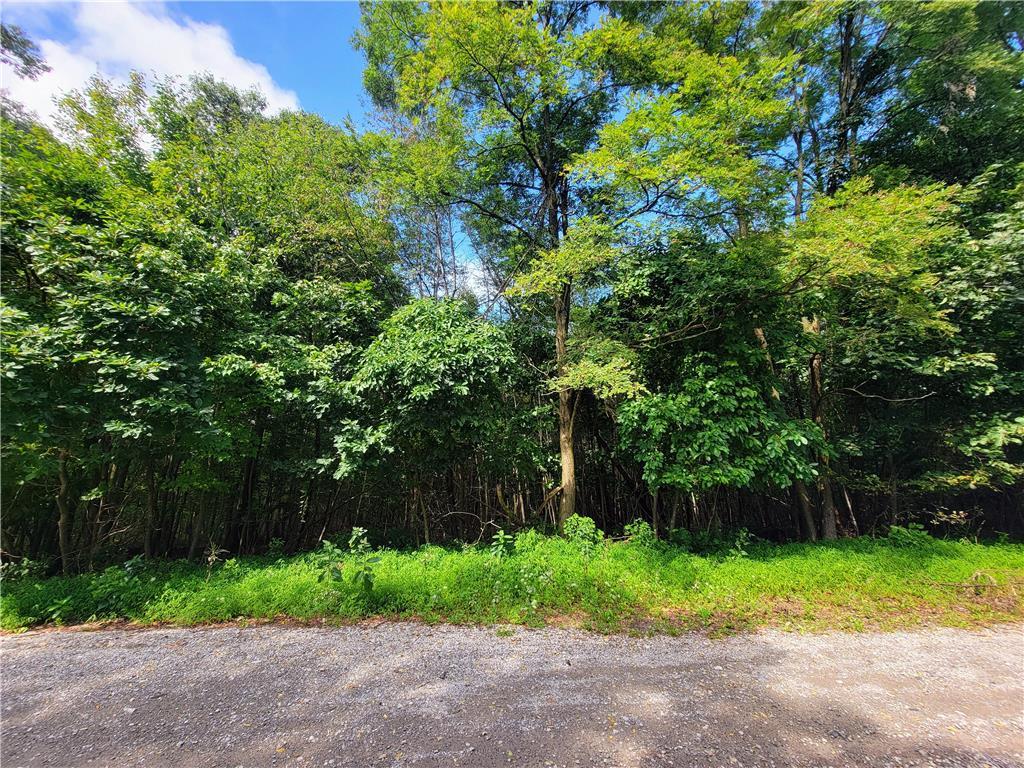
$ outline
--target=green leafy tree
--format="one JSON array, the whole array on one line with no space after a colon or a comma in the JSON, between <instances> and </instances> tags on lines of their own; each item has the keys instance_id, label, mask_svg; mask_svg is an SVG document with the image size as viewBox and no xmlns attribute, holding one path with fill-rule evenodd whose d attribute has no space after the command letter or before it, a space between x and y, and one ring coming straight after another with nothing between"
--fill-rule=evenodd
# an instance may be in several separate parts
<instances>
[{"instance_id":1,"label":"green leafy tree","mask_svg":"<svg viewBox=\"0 0 1024 768\"><path fill-rule=\"evenodd\" d=\"M429 543L429 523L423 500L423 486L478 449L486 449L495 441L505 436L501 428L502 418L509 418L506 394L514 379L515 356L503 332L474 314L463 301L418 300L399 309L383 323L381 335L363 352L348 388L358 416L338 423L335 444L339 456L335 476L342 479L367 468L380 467L405 479L413 491L415 503L423 515L424 537Z\"/></svg>"}]
</instances>

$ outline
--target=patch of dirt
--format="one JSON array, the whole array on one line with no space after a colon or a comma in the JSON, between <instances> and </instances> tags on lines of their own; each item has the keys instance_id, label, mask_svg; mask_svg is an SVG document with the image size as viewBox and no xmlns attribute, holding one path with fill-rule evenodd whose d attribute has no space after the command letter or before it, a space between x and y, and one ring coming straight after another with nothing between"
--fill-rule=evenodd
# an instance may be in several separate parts
<instances>
[{"instance_id":1,"label":"patch of dirt","mask_svg":"<svg viewBox=\"0 0 1024 768\"><path fill-rule=\"evenodd\" d=\"M937 629L910 632L802 635L767 630L718 640L692 633L677 637L602 636L572 630L452 627L397 622L363 623L343 627L267 626L29 633L1 638L2 682L0 761L7 766L129 766L217 768L268 766L467 766L619 766L627 768L678 766L1024 766L1024 626L1016 624L980 631Z\"/></svg>"}]
</instances>

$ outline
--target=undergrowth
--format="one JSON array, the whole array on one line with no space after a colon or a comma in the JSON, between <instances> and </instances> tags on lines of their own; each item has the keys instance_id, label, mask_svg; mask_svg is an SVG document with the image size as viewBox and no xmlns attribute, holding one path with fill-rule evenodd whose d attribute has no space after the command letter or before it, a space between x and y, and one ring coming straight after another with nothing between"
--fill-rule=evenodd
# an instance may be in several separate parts
<instances>
[{"instance_id":1,"label":"undergrowth","mask_svg":"<svg viewBox=\"0 0 1024 768\"><path fill-rule=\"evenodd\" d=\"M146 562L137 558L99 573L43 579L33 574L4 579L0 599L0 626L9 631L40 625L115 620L189 625L234 620L283 618L345 622L371 617L410 618L431 622L581 626L602 631L667 632L702 629L721 634L768 625L800 630L887 628L927 623L965 626L1020 618L1024 613L1024 545L943 541L914 535L813 544L752 542L742 533L733 544L698 554L691 540L684 546L656 541L644 530L631 531L631 540L611 542L588 528L569 540L528 532L475 547L424 547L414 551L347 549L334 545L328 552L229 559L209 567L182 561ZM325 569L335 569L338 578L324 578Z\"/></svg>"}]
</instances>

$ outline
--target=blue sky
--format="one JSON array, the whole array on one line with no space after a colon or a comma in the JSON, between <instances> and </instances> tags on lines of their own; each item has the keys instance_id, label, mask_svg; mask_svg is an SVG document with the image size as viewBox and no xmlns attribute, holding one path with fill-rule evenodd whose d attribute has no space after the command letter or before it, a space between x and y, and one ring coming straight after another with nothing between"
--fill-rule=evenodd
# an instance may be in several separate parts
<instances>
[{"instance_id":1,"label":"blue sky","mask_svg":"<svg viewBox=\"0 0 1024 768\"><path fill-rule=\"evenodd\" d=\"M303 109L320 114L335 123L349 113L355 118L363 113L362 55L350 42L359 20L359 8L357 2L198 2L169 4L172 13L186 15L198 21L220 24L228 30L239 54L244 57L264 64L279 84L296 92Z\"/></svg>"},{"instance_id":2,"label":"blue sky","mask_svg":"<svg viewBox=\"0 0 1024 768\"><path fill-rule=\"evenodd\" d=\"M55 94L81 86L90 75L97 71L112 79L123 79L132 68L148 74L182 76L205 69L239 87L256 84L267 94L272 112L296 107L319 114L336 124L349 115L360 125L367 108L361 81L362 55L352 48L351 39L358 24L359 10L356 2L187 2L131 4L123 3L7 3L3 5L4 22L19 24L40 46L53 71L34 82L21 80L8 69L0 73L3 88L47 120Z\"/></svg>"}]
</instances>

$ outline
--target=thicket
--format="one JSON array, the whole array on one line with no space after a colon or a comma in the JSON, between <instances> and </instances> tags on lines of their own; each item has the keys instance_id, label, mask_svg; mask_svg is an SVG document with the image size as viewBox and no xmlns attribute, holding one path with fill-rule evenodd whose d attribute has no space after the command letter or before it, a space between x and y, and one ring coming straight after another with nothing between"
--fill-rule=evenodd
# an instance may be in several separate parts
<instances>
[{"instance_id":1,"label":"thicket","mask_svg":"<svg viewBox=\"0 0 1024 768\"><path fill-rule=\"evenodd\" d=\"M299 112L267 117L261 97L200 76L187 83L94 82L63 100L61 128L52 132L8 102L2 118L2 557L74 573L141 556L191 559L308 550L357 526L392 546L490 540L496 530L559 529L577 512L610 533L643 520L654 537L747 530L775 541L851 537L913 522L956 537L1021 532L1024 453L1024 102L1021 40L1024 6L1014 3L366 4L355 44L367 55L366 84L380 127L361 132ZM416 556L383 555L373 594L387 594L388 571L446 556L431 548ZM3 53L32 73L40 60L28 40ZM154 581L204 578L204 570L174 564Z\"/></svg>"},{"instance_id":2,"label":"thicket","mask_svg":"<svg viewBox=\"0 0 1024 768\"><path fill-rule=\"evenodd\" d=\"M578 626L604 631L732 633L767 625L799 630L891 628L930 624L969 626L1020 618L1024 551L1019 545L933 539L918 529L896 526L887 538L862 538L825 544L773 544L753 540L745 531L723 537L679 533L676 543L654 540L652 528L640 520L626 540L606 540L584 517L567 520L565 537L544 536L532 529L513 535L495 534L490 543L457 547L425 546L413 551L376 550L361 531L302 556L277 553L237 558L221 552L202 563L155 561L140 557L95 573L41 580L31 574L8 573L0 606L0 628L13 631L38 624L125 620L141 623L203 624L212 622L284 619L333 624L373 617L473 623Z\"/></svg>"}]
</instances>

